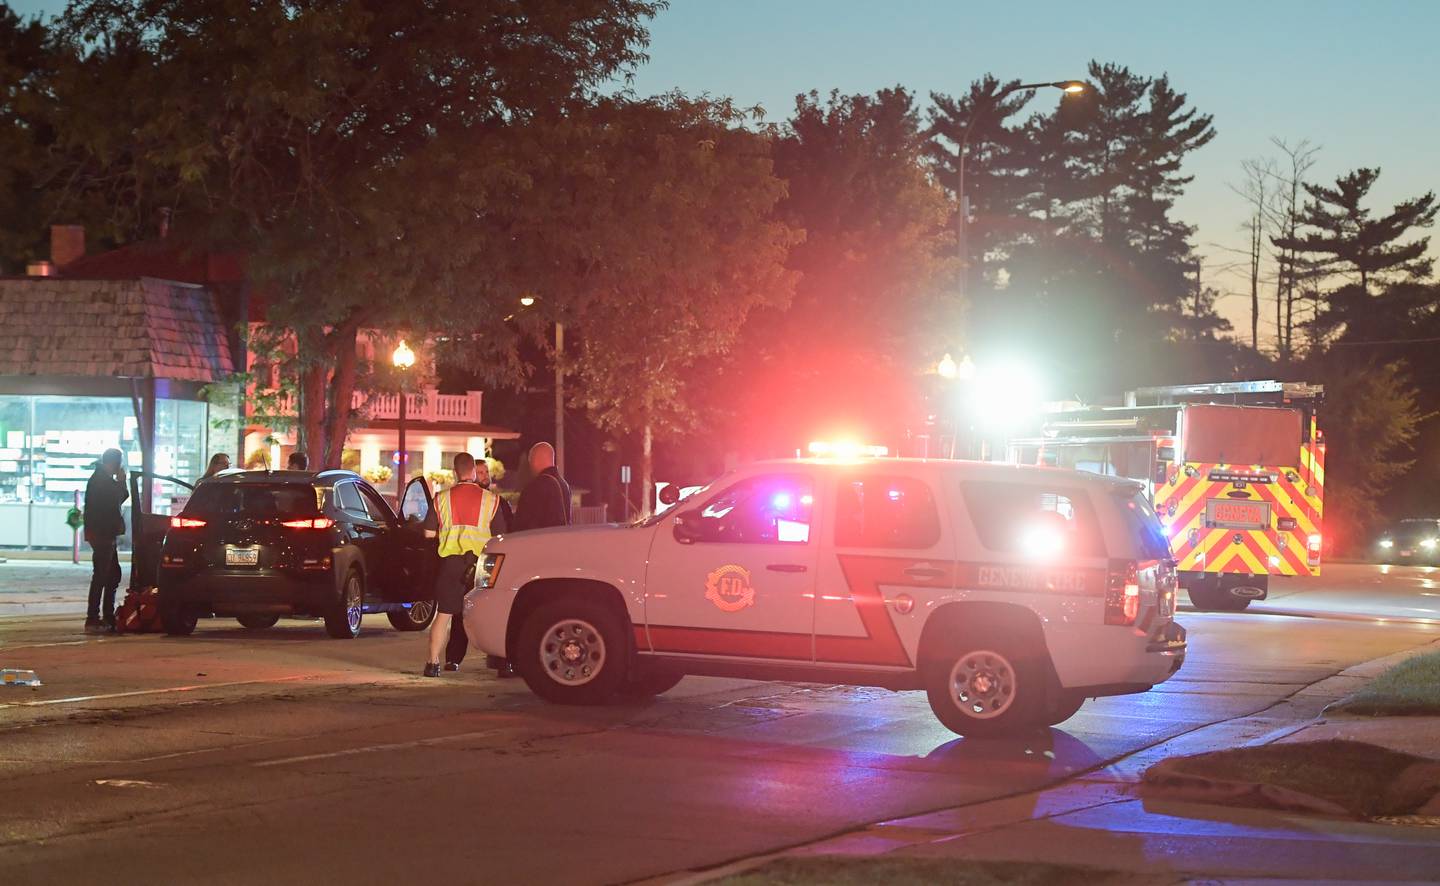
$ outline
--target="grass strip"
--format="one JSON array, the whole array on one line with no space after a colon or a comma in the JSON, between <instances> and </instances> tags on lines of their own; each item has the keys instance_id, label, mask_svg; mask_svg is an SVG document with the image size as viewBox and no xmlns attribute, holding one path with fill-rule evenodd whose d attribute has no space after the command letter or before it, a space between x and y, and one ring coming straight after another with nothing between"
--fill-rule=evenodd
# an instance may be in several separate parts
<instances>
[{"instance_id":1,"label":"grass strip","mask_svg":"<svg viewBox=\"0 0 1440 886\"><path fill-rule=\"evenodd\" d=\"M1431 652L1410 658L1384 672L1363 688L1329 707L1327 711L1361 715L1385 716L1390 715L1440 715L1440 652Z\"/></svg>"},{"instance_id":2,"label":"grass strip","mask_svg":"<svg viewBox=\"0 0 1440 886\"><path fill-rule=\"evenodd\" d=\"M1419 771L1410 767L1428 764L1423 758L1364 743L1340 740L1313 742L1277 743L1263 746L1238 748L1167 760L1146 773L1146 781L1161 781L1169 775L1193 776L1223 782L1276 786L1332 802L1362 817L1408 813L1430 796L1405 789L1402 773L1409 779Z\"/></svg>"},{"instance_id":3,"label":"grass strip","mask_svg":"<svg viewBox=\"0 0 1440 886\"><path fill-rule=\"evenodd\" d=\"M785 884L824 884L828 886L870 886L875 883L890 886L1020 886L1070 886L1078 883L1114 886L1156 882L1153 874L1146 876L1091 867L1027 862L978 861L963 859L916 858L894 855L877 857L825 856L780 858L757 868L712 882L726 886L781 886Z\"/></svg>"}]
</instances>

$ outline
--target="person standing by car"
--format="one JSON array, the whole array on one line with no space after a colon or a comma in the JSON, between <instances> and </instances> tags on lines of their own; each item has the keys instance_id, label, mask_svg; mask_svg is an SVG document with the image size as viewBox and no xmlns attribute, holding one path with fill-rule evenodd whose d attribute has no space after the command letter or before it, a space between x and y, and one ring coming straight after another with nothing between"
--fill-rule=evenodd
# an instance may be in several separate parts
<instances>
[{"instance_id":1,"label":"person standing by car","mask_svg":"<svg viewBox=\"0 0 1440 886\"><path fill-rule=\"evenodd\" d=\"M206 471L199 479L202 481L213 478L222 472L230 469L231 465L230 459L227 453L220 452L214 454L209 461Z\"/></svg>"},{"instance_id":2,"label":"person standing by car","mask_svg":"<svg viewBox=\"0 0 1440 886\"><path fill-rule=\"evenodd\" d=\"M444 671L458 672L468 650L469 645L462 619L452 619L449 639L446 647ZM513 514L510 504L500 496L498 515L491 521L491 536L505 532L514 522ZM476 483L489 491L492 487L491 476L488 463L484 458L475 461Z\"/></svg>"},{"instance_id":3,"label":"person standing by car","mask_svg":"<svg viewBox=\"0 0 1440 886\"><path fill-rule=\"evenodd\" d=\"M529 450L529 462L533 477L521 492L516 519L515 531L569 525L571 518L571 488L561 475L555 465L555 450L548 442L538 442Z\"/></svg>"},{"instance_id":4,"label":"person standing by car","mask_svg":"<svg viewBox=\"0 0 1440 886\"><path fill-rule=\"evenodd\" d=\"M95 471L87 482L83 516L84 535L92 550L92 576L88 594L85 630L94 634L114 626L114 598L121 580L121 569L118 558L117 539L126 532L121 507L128 497L125 481L126 473L123 467L123 455L118 449L108 449L103 454Z\"/></svg>"},{"instance_id":5,"label":"person standing by car","mask_svg":"<svg viewBox=\"0 0 1440 886\"><path fill-rule=\"evenodd\" d=\"M467 591L466 580L492 534L492 528L500 511L499 494L476 483L476 465L474 457L461 451L452 464L457 483L436 496L434 509L436 516L439 552L441 560L437 575L435 591L437 613L430 629L429 654L423 672L425 677L439 677L441 670L440 657L448 644L453 618L462 614L464 597Z\"/></svg>"}]
</instances>

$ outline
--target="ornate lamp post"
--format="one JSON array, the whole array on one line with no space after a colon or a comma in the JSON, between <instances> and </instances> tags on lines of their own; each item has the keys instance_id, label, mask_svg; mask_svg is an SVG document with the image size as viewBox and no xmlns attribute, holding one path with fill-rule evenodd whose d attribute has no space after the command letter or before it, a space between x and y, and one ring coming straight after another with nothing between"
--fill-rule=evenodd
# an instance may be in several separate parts
<instances>
[{"instance_id":1,"label":"ornate lamp post","mask_svg":"<svg viewBox=\"0 0 1440 886\"><path fill-rule=\"evenodd\" d=\"M414 364L416 357L414 352L402 338L392 355L392 365L402 373L397 427L398 435L396 477L396 501L403 499L406 480L406 470L408 458L406 431L408 393L402 377Z\"/></svg>"}]
</instances>

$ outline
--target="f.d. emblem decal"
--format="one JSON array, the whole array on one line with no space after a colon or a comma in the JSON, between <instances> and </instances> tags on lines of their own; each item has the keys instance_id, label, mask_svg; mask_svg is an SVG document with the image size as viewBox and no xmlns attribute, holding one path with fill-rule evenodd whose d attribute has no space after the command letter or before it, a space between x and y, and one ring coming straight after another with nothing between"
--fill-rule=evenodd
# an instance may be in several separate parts
<instances>
[{"instance_id":1,"label":"f.d. emblem decal","mask_svg":"<svg viewBox=\"0 0 1440 886\"><path fill-rule=\"evenodd\" d=\"M723 612L737 612L754 604L755 592L750 581L750 572L739 565L730 564L719 567L708 575L706 581L706 598Z\"/></svg>"}]
</instances>

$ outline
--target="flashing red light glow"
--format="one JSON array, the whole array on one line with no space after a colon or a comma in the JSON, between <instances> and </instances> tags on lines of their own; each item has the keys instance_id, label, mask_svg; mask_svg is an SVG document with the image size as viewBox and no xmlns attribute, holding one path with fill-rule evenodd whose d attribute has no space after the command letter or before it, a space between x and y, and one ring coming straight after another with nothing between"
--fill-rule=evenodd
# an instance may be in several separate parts
<instances>
[{"instance_id":1,"label":"flashing red light glow","mask_svg":"<svg viewBox=\"0 0 1440 886\"><path fill-rule=\"evenodd\" d=\"M329 529L334 525L334 521L327 517L317 517L304 519L284 521L280 524L285 528L300 529Z\"/></svg>"},{"instance_id":2,"label":"flashing red light glow","mask_svg":"<svg viewBox=\"0 0 1440 886\"><path fill-rule=\"evenodd\" d=\"M888 447L876 445L866 445L850 440L840 441L814 441L809 444L808 451L812 456L829 458L846 459L853 459L861 457L883 457L888 455Z\"/></svg>"},{"instance_id":3,"label":"flashing red light glow","mask_svg":"<svg viewBox=\"0 0 1440 886\"><path fill-rule=\"evenodd\" d=\"M1134 625L1138 617L1140 605L1139 563L1135 561L1126 561L1117 569L1112 569L1110 576L1105 606L1105 624L1110 625Z\"/></svg>"},{"instance_id":4,"label":"flashing red light glow","mask_svg":"<svg viewBox=\"0 0 1440 886\"><path fill-rule=\"evenodd\" d=\"M171 517L170 526L174 529L180 529L201 528L207 525L207 521L201 519L182 517Z\"/></svg>"}]
</instances>

